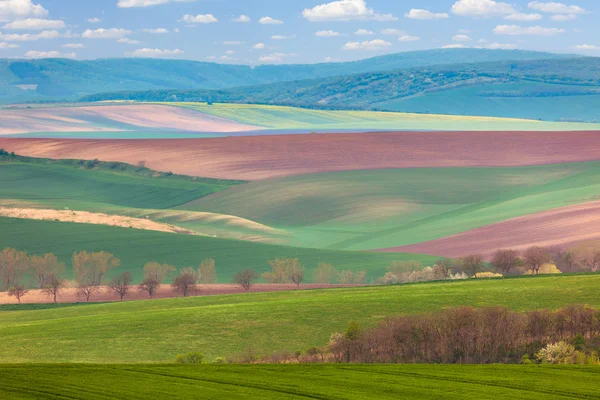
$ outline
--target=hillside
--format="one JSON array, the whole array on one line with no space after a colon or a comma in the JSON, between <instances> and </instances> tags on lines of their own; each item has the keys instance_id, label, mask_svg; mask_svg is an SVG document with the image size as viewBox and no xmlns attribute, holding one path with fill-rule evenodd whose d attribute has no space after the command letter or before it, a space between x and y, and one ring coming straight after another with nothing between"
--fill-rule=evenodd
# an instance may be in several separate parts
<instances>
[{"instance_id":1,"label":"hillside","mask_svg":"<svg viewBox=\"0 0 600 400\"><path fill-rule=\"evenodd\" d=\"M570 59L519 61L505 61L431 66L427 67L389 70L384 72L372 72L350 75L220 90L208 90L125 92L100 94L85 97L83 101L118 100L157 101L201 101L290 105L313 108L354 109L367 109L435 114L448 114L536 119L554 121L598 121L600 117L596 111L600 105L600 58L578 58Z\"/></svg>"},{"instance_id":2,"label":"hillside","mask_svg":"<svg viewBox=\"0 0 600 400\"><path fill-rule=\"evenodd\" d=\"M560 308L570 304L587 304L594 307L600 306L600 299L597 294L600 287L600 275L565 276L485 280L476 280L343 289L297 291L186 298L89 305L0 307L0 330L4 339L0 351L0 362L22 363L27 362L133 363L150 362L173 362L175 355L191 351L202 351L210 363L218 357L240 354L251 348L258 354L271 353L282 350L295 351L325 345L333 332L343 331L350 321L356 321L365 327L373 326L389 316L428 313L457 306L505 306L517 311Z\"/></svg>"},{"instance_id":3,"label":"hillside","mask_svg":"<svg viewBox=\"0 0 600 400\"><path fill-rule=\"evenodd\" d=\"M309 65L266 65L255 67L180 60L134 59L106 59L78 61L63 59L20 60L6 59L0 60L0 103L10 103L26 101L68 100L100 92L164 89L216 89L306 79L322 78L331 76L423 66L466 62L563 58L565 55L514 50L439 49L435 50L401 53L346 63L328 63Z\"/></svg>"},{"instance_id":4,"label":"hillside","mask_svg":"<svg viewBox=\"0 0 600 400\"><path fill-rule=\"evenodd\" d=\"M287 400L311 398L361 400L372 398L375 392L378 399L397 399L400 393L403 399L464 399L466 395L479 398L535 400L542 396L546 399L585 398L594 397L599 389L598 370L595 366L493 366L381 365L376 366L322 365L225 365L199 366L169 365L49 365L0 365L0 378L4 384L0 387L0 396L17 400L31 399L80 398L90 400L113 398L144 400L158 396L182 399L244 398L250 400L272 398ZM135 381L135 390L131 389Z\"/></svg>"}]
</instances>

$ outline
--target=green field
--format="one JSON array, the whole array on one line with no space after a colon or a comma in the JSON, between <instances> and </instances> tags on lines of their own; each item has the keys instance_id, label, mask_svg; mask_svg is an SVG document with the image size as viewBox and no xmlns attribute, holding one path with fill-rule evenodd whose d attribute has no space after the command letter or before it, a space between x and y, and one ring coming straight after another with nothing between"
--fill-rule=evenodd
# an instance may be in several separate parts
<instances>
[{"instance_id":1,"label":"green field","mask_svg":"<svg viewBox=\"0 0 600 400\"><path fill-rule=\"evenodd\" d=\"M430 168L335 172L289 177L248 183L183 205L177 208L189 210L200 210L241 216L290 233L289 244L301 246L354 250L361 250L399 246L435 239L523 215L594 200L600 193L600 162L590 162L524 167L488 168Z\"/></svg>"},{"instance_id":2,"label":"green field","mask_svg":"<svg viewBox=\"0 0 600 400\"><path fill-rule=\"evenodd\" d=\"M160 103L163 104L180 106L216 116L248 124L279 130L287 129L322 130L432 130L452 131L456 130L515 131L534 131L597 130L599 125L591 123L570 123L546 122L524 119L483 117L387 112L331 110L320 110L281 106L242 104L213 104L209 106L205 103Z\"/></svg>"},{"instance_id":3,"label":"green field","mask_svg":"<svg viewBox=\"0 0 600 400\"><path fill-rule=\"evenodd\" d=\"M16 311L13 306L4 311L0 306L0 331L3 341L0 351L0 363L53 362L137 363L150 362L172 362L177 354L193 351L203 352L210 363L217 357L240 354L251 348L259 354L268 354L281 350L297 351L327 344L331 333L344 330L349 322L354 320L371 327L388 316L427 313L463 305L479 307L501 305L515 310L554 309L570 304L586 304L600 308L600 275L560 276L476 281L461 281L394 286L247 294L84 305L68 307L33 309L26 307Z\"/></svg>"},{"instance_id":4,"label":"green field","mask_svg":"<svg viewBox=\"0 0 600 400\"><path fill-rule=\"evenodd\" d=\"M248 399L304 399L308 398L329 399L468 399L573 399L596 398L600 389L600 367L552 366L511 366L485 365L479 366L383 365L225 365L221 366L133 365L0 365L0 397L18 400L33 399L107 399L124 398L145 400L151 398L204 399L241 398Z\"/></svg>"}]
</instances>

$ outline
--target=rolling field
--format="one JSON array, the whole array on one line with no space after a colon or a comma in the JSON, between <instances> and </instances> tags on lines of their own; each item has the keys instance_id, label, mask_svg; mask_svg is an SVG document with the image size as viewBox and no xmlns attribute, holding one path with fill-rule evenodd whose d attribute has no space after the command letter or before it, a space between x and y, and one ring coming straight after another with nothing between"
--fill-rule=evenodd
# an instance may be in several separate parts
<instances>
[{"instance_id":1,"label":"rolling field","mask_svg":"<svg viewBox=\"0 0 600 400\"><path fill-rule=\"evenodd\" d=\"M174 105L245 124L266 127L270 129L289 129L340 130L346 129L385 130L477 131L481 130L494 131L550 131L573 130L598 130L598 124L544 122L533 120L510 118L476 117L456 115L446 115L361 111L329 110L317 110L280 106L245 104L216 104L208 105L204 103L161 103L163 104Z\"/></svg>"},{"instance_id":2,"label":"rolling field","mask_svg":"<svg viewBox=\"0 0 600 400\"><path fill-rule=\"evenodd\" d=\"M75 362L118 363L173 362L176 354L193 351L203 352L210 363L216 358L243 353L251 348L259 354L285 350L294 351L327 344L331 333L344 330L350 321L354 320L371 327L388 316L426 313L461 305L481 307L499 305L516 310L553 309L570 304L588 304L595 307L600 306L600 275L566 275L527 278L429 283L394 286L246 294L70 306L32 306L0 308L0 331L4 340L0 350L0 363L44 362Z\"/></svg>"},{"instance_id":3,"label":"rolling field","mask_svg":"<svg viewBox=\"0 0 600 400\"><path fill-rule=\"evenodd\" d=\"M23 139L0 138L0 148L33 157L91 159L126 162L134 165L144 159L148 168L188 175L229 179L256 180L304 174L365 169L509 166L519 166L590 161L596 161L600 152L600 133L592 132L400 132L316 134L161 140Z\"/></svg>"},{"instance_id":4,"label":"rolling field","mask_svg":"<svg viewBox=\"0 0 600 400\"><path fill-rule=\"evenodd\" d=\"M286 257L298 257L307 268L307 279L311 279L313 270L321 262L333 263L338 269L359 270L366 270L369 279L373 279L384 274L388 266L394 261L413 260L431 263L436 259L428 256L395 253L391 254L300 248L201 236L157 232L117 227L50 221L39 221L23 219L0 218L0 242L3 247L12 247L35 254L54 253L67 264L68 278L72 278L71 259L73 252L85 250L90 251L107 251L121 259L121 267L112 271L112 275L124 271L132 272L135 282L141 281L144 264L151 261L171 264L179 268L190 266L197 267L202 260L208 258L215 259L219 283L230 283L234 273L250 268L260 273L265 272L269 269L267 262L272 259Z\"/></svg>"},{"instance_id":5,"label":"rolling field","mask_svg":"<svg viewBox=\"0 0 600 400\"><path fill-rule=\"evenodd\" d=\"M247 399L303 399L308 398L331 399L373 399L374 392L381 399L462 399L466 398L489 399L573 399L595 398L600 387L600 369L596 367L554 366L487 366L368 365L246 365L201 366L151 365L0 365L0 396L17 400L34 399L100 399L117 398L144 399L160 397L176 397L180 399L242 398Z\"/></svg>"},{"instance_id":6,"label":"rolling field","mask_svg":"<svg viewBox=\"0 0 600 400\"><path fill-rule=\"evenodd\" d=\"M237 215L291 233L287 243L299 246L354 250L365 250L408 245L444 237L513 218L544 211L594 201L600 194L600 162L590 162L523 167L495 168L434 168L355 171L315 174L253 182L202 198L178 207L187 210L199 210ZM560 238L566 243L580 234L593 232L593 224L573 228ZM539 234L556 235L561 226L551 225L542 219ZM540 237L534 235L526 236L520 246L524 246ZM472 240L452 241L452 249ZM588 209L588 219L597 214L597 208ZM561 223L568 224L572 221L567 214ZM475 245L469 251L478 251Z\"/></svg>"}]
</instances>

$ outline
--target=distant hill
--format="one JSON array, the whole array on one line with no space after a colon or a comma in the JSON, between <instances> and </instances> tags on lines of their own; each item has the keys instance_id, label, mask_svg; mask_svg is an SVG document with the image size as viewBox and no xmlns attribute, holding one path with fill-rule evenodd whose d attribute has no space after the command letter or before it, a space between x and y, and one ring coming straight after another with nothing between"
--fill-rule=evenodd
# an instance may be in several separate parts
<instances>
[{"instance_id":1,"label":"distant hill","mask_svg":"<svg viewBox=\"0 0 600 400\"><path fill-rule=\"evenodd\" d=\"M0 103L31 101L72 100L82 96L103 92L169 89L185 90L202 89L219 89L279 82L323 78L335 76L437 65L487 61L561 59L569 56L548 53L514 50L454 49L438 49L434 50L398 53L351 62L298 65L266 65L255 67L180 60L138 59L131 58L78 61L65 59L18 60L12 59L0 59Z\"/></svg>"},{"instance_id":2,"label":"distant hill","mask_svg":"<svg viewBox=\"0 0 600 400\"><path fill-rule=\"evenodd\" d=\"M504 117L568 121L600 121L600 58L584 58L484 62L431 66L365 73L316 79L219 90L170 91L166 90L95 95L86 97L85 101L112 100L163 101L201 101L289 105L313 108L381 110L425 113Z\"/></svg>"}]
</instances>

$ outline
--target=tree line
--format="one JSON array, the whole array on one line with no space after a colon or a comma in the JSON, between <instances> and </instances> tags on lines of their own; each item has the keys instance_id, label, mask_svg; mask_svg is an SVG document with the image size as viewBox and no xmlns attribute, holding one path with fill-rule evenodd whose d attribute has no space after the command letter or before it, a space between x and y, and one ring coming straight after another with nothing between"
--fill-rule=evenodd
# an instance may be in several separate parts
<instances>
[{"instance_id":1,"label":"tree line","mask_svg":"<svg viewBox=\"0 0 600 400\"><path fill-rule=\"evenodd\" d=\"M581 305L573 305L555 311L547 310L516 312L504 307L476 308L462 307L445 310L434 314L403 316L388 319L369 329L363 329L357 322L351 322L345 331L332 334L327 345L293 353L281 352L264 357L258 357L252 352L228 358L229 362L238 363L426 363L449 364L531 363L580 364L599 364L600 340L600 310Z\"/></svg>"}]
</instances>

